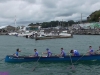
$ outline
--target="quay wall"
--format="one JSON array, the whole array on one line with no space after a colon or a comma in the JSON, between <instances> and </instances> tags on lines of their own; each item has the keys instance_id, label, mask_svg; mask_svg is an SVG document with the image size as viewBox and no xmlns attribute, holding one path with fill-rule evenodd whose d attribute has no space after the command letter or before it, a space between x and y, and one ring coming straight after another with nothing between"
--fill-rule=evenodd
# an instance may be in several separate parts
<instances>
[{"instance_id":1,"label":"quay wall","mask_svg":"<svg viewBox=\"0 0 100 75\"><path fill-rule=\"evenodd\" d=\"M71 31L73 35L100 35L100 29L86 29L82 30L78 29L79 30L69 30L70 33Z\"/></svg>"}]
</instances>

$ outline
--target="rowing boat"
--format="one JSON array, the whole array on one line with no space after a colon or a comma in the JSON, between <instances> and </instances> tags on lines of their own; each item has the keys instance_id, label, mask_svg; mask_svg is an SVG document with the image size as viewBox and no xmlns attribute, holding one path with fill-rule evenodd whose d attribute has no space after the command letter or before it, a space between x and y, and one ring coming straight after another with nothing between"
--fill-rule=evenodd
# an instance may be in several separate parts
<instances>
[{"instance_id":1,"label":"rowing boat","mask_svg":"<svg viewBox=\"0 0 100 75\"><path fill-rule=\"evenodd\" d=\"M19 63L19 62L34 62L38 60L38 62L64 62L64 61L70 61L70 56L65 56L65 57L57 57L57 56L52 56L52 57L29 57L29 56L19 56L19 57L17 57L12 55L8 55L5 57L5 62L15 62L15 63ZM89 55L87 56L87 55L84 55L84 56L81 55L81 56L71 56L71 58L73 61L81 60L81 61L87 61L87 60L100 60L100 55L90 55L90 56ZM39 60L38 60L39 59Z\"/></svg>"}]
</instances>

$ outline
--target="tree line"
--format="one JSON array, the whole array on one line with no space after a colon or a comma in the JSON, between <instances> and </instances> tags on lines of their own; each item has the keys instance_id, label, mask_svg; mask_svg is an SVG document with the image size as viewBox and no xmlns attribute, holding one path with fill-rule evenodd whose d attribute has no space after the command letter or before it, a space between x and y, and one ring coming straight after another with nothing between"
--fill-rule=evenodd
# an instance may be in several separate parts
<instances>
[{"instance_id":1,"label":"tree line","mask_svg":"<svg viewBox=\"0 0 100 75\"><path fill-rule=\"evenodd\" d=\"M94 12L89 15L86 20L82 20L81 22L79 21L75 22L74 20L64 21L53 21L40 23L36 23L36 24L31 23L27 26L32 26L41 25L43 29L44 28L52 27L61 26L65 27L72 26L74 24L84 23L91 22L99 22L100 20L100 10L98 10Z\"/></svg>"},{"instance_id":2,"label":"tree line","mask_svg":"<svg viewBox=\"0 0 100 75\"><path fill-rule=\"evenodd\" d=\"M72 20L67 21L69 22L63 21L53 21L40 23L36 23L36 24L31 23L27 26L37 26L41 25L43 29L44 28L53 27L59 26L66 27L74 25L72 24L77 24L81 22L79 21L75 22ZM84 21L86 20L82 21L82 22L86 22Z\"/></svg>"}]
</instances>

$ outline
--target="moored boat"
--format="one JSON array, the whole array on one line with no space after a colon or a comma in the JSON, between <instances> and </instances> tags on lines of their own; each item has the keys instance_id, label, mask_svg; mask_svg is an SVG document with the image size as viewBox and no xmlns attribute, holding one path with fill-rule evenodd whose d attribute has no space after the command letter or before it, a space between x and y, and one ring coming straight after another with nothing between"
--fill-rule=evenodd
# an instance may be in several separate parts
<instances>
[{"instance_id":1,"label":"moored boat","mask_svg":"<svg viewBox=\"0 0 100 75\"><path fill-rule=\"evenodd\" d=\"M87 61L96 60L100 60L100 55L93 55L89 56L85 55L84 57L84 55L80 56L71 56L71 59L70 56L62 57L52 56L54 57L33 57L25 56L21 56L17 57L12 55L7 55L5 58L5 62L13 62L17 63L22 62L37 62L35 61L42 62L63 62L67 61L65 62L73 60L71 61L74 61L80 60L81 61Z\"/></svg>"}]
</instances>

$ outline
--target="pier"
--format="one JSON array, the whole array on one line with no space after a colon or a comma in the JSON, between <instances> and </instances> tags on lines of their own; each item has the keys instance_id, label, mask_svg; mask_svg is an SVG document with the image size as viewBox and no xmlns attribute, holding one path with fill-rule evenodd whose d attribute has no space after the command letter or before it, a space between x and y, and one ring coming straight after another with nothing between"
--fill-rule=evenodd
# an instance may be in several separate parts
<instances>
[{"instance_id":1,"label":"pier","mask_svg":"<svg viewBox=\"0 0 100 75\"><path fill-rule=\"evenodd\" d=\"M79 30L72 29L74 30L69 30L72 31L72 34L77 35L100 35L100 29L77 29Z\"/></svg>"}]
</instances>

